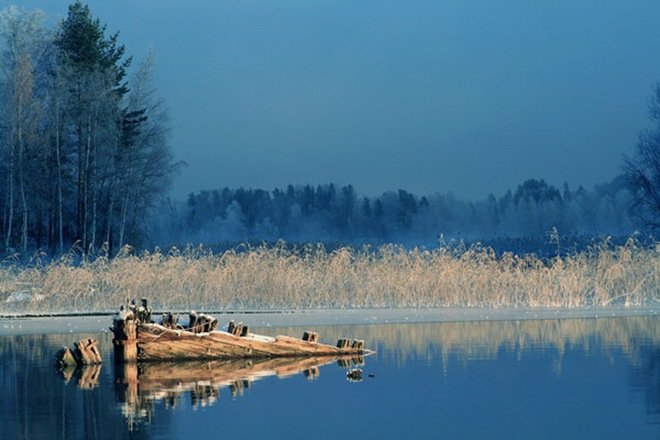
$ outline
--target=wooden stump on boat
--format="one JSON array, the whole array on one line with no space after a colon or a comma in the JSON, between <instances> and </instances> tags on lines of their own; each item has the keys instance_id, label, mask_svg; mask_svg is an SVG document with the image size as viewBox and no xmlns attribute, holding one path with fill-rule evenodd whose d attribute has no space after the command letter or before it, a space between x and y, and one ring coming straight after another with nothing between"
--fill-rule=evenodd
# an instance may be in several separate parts
<instances>
[{"instance_id":1,"label":"wooden stump on boat","mask_svg":"<svg viewBox=\"0 0 660 440\"><path fill-rule=\"evenodd\" d=\"M112 330L114 336L113 343L116 363L128 363L137 361L137 321L134 313L129 310L121 310L119 314L114 318Z\"/></svg>"},{"instance_id":2,"label":"wooden stump on boat","mask_svg":"<svg viewBox=\"0 0 660 440\"><path fill-rule=\"evenodd\" d=\"M304 341L313 342L318 342L318 340L319 336L317 332L309 331L305 331L303 334L302 340Z\"/></svg>"}]
</instances>

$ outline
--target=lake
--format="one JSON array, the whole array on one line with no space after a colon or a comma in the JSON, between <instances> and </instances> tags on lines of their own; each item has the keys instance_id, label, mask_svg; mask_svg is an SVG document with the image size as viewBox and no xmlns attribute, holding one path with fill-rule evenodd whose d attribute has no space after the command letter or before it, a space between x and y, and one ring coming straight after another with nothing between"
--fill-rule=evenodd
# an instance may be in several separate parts
<instances>
[{"instance_id":1,"label":"lake","mask_svg":"<svg viewBox=\"0 0 660 440\"><path fill-rule=\"evenodd\" d=\"M114 366L110 334L106 333L28 334L0 336L0 379L5 398L0 400L0 432L3 439L42 439L287 438L495 438L613 438L658 439L660 435L660 317L646 317L360 325L316 327L325 342L344 336L360 338L377 353L363 358L215 362ZM52 364L56 350L84 337L98 338L105 363L101 367L61 371ZM302 327L254 329L262 334L302 336ZM357 367L363 372L361 378L346 375Z\"/></svg>"}]
</instances>

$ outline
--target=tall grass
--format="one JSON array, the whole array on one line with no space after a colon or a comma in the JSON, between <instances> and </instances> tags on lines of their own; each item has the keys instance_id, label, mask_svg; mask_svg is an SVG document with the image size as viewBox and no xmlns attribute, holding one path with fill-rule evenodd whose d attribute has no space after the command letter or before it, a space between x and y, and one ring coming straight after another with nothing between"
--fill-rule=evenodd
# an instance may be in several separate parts
<instances>
[{"instance_id":1,"label":"tall grass","mask_svg":"<svg viewBox=\"0 0 660 440\"><path fill-rule=\"evenodd\" d=\"M572 255L543 259L532 255L496 254L492 249L479 246L465 247L442 247L434 250L412 249L389 245L374 249L355 250L345 247L329 252L321 245L291 249L284 244L232 250L219 254L197 247L132 254L128 248L112 260L104 256L80 260L69 255L55 261L25 265L7 261L0 269L0 311L40 313L114 310L128 298L148 297L155 309L187 310L192 309L284 309L426 307L568 307L647 304L660 301L660 244L642 247L633 238L623 245L614 246L606 242Z\"/></svg>"}]
</instances>

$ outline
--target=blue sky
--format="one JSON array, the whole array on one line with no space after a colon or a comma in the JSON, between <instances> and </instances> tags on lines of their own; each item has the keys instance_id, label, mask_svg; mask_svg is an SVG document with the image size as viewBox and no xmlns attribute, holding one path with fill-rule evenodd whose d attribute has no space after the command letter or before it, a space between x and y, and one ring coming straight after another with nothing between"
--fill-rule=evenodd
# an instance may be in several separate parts
<instances>
[{"instance_id":1,"label":"blue sky","mask_svg":"<svg viewBox=\"0 0 660 440\"><path fill-rule=\"evenodd\" d=\"M657 0L555 0L551 1L505 0L398 1L290 0L175 1L169 0L89 0L92 12L113 31L118 30L128 52L137 58L151 50L156 54L156 87L171 109L173 151L189 164L174 184L173 195L180 198L195 190L239 186L269 189L288 184L351 183L364 195L402 188L418 194L453 191L458 196L479 198L511 188L527 178L543 178L556 185L587 186L609 180L619 172L623 154L632 153L639 131L648 125L646 109L652 86L660 80L660 33L657 26L660 4ZM69 2L57 0L25 0L19 6L44 9L52 20L64 17Z\"/></svg>"}]
</instances>

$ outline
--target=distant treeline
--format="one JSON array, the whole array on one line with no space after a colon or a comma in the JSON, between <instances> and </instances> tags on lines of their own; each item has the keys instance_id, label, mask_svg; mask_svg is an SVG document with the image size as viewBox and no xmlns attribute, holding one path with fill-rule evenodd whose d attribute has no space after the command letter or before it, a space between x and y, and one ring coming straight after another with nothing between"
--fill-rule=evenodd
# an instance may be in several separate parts
<instances>
[{"instance_id":1,"label":"distant treeline","mask_svg":"<svg viewBox=\"0 0 660 440\"><path fill-rule=\"evenodd\" d=\"M630 235L637 227L629 212L631 195L622 176L589 190L581 187L574 190L565 185L561 191L543 180L530 179L498 198L491 194L485 200L475 201L461 200L450 193L419 196L404 190L386 192L377 197L362 197L352 185L338 186L332 184L295 186L269 191L258 189L219 189L190 194L186 202L179 204L169 202L163 205L152 232L152 240L163 245L175 243L212 243L282 239L299 242L316 241L351 243L390 242L436 245L442 233L446 239L484 239L500 237L542 237L546 242L553 227L563 235Z\"/></svg>"}]
</instances>

